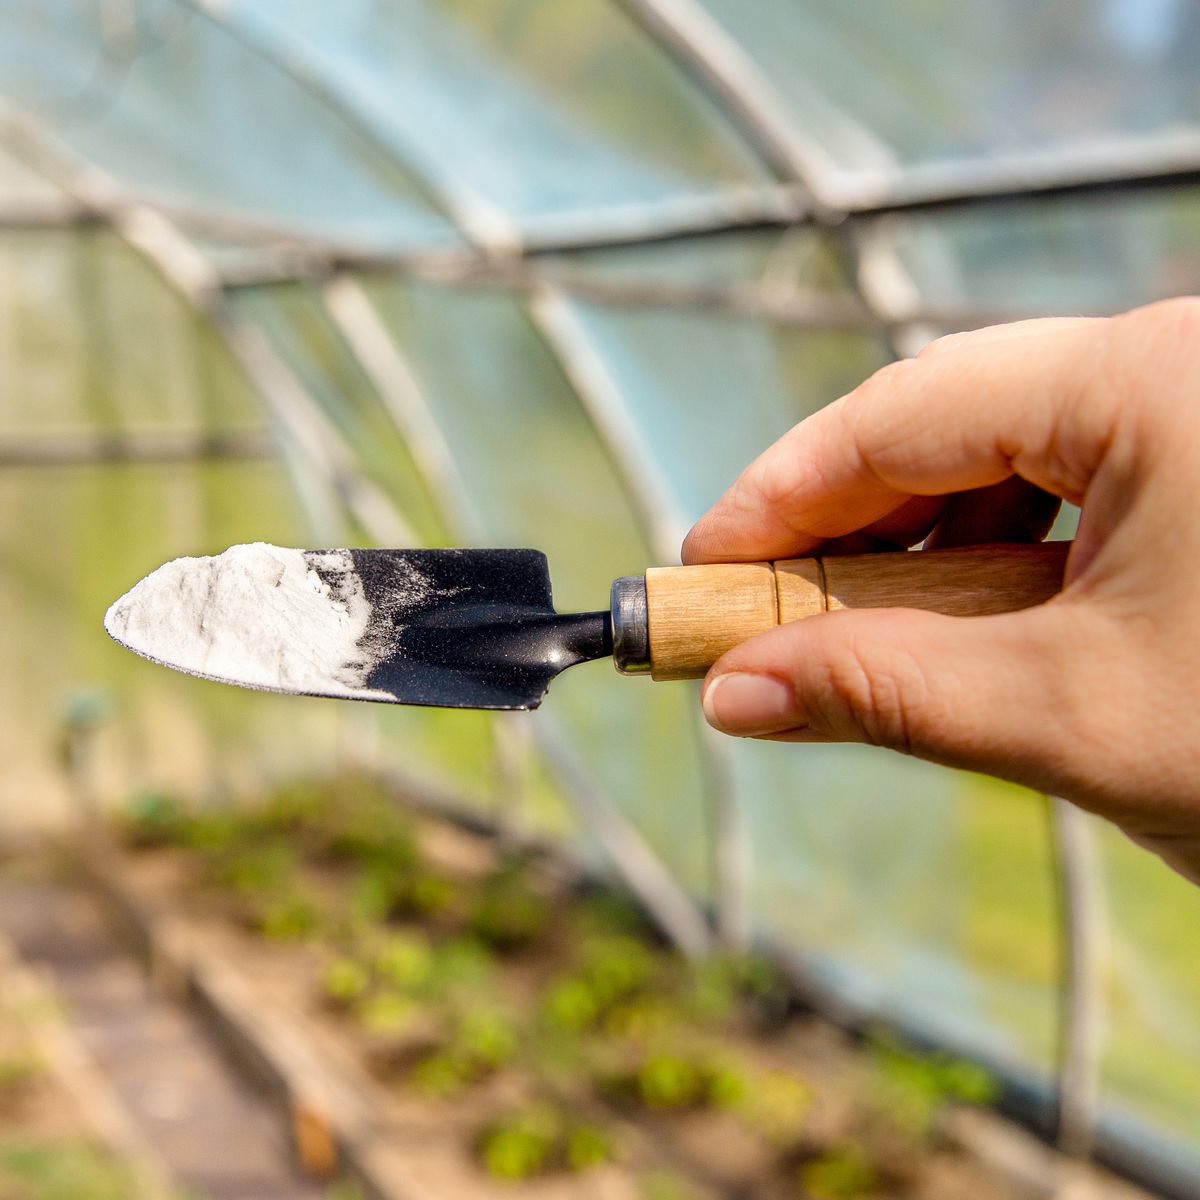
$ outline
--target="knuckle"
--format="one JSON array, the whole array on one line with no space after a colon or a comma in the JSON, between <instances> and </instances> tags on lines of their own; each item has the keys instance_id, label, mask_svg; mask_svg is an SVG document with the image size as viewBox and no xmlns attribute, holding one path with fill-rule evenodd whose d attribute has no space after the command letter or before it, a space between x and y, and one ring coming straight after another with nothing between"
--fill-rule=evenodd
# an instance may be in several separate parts
<instances>
[{"instance_id":1,"label":"knuckle","mask_svg":"<svg viewBox=\"0 0 1200 1200\"><path fill-rule=\"evenodd\" d=\"M926 360L952 351L962 346L966 340L972 336L970 331L960 331L942 335L932 340L922 347L916 356L916 360Z\"/></svg>"},{"instance_id":2,"label":"knuckle","mask_svg":"<svg viewBox=\"0 0 1200 1200\"><path fill-rule=\"evenodd\" d=\"M906 384L915 372L919 370L919 358L905 358L892 361L879 368L860 385L856 391L859 396L872 398L892 392Z\"/></svg>"},{"instance_id":3,"label":"knuckle","mask_svg":"<svg viewBox=\"0 0 1200 1200\"><path fill-rule=\"evenodd\" d=\"M1185 333L1195 334L1200 328L1200 296L1188 295L1166 299L1131 310L1114 319L1118 324L1124 326L1132 325L1151 334L1158 333L1174 339Z\"/></svg>"}]
</instances>

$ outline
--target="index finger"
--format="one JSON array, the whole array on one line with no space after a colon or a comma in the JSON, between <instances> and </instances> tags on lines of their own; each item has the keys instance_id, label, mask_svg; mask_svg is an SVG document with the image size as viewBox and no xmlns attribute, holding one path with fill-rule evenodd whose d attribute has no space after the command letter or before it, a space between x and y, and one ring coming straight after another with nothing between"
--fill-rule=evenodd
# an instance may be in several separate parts
<instances>
[{"instance_id":1,"label":"index finger","mask_svg":"<svg viewBox=\"0 0 1200 1200\"><path fill-rule=\"evenodd\" d=\"M1100 371L1109 337L1111 319L1050 319L996 327L947 338L916 358L891 363L846 396L798 424L755 460L689 534L682 549L684 562L748 561L806 554L826 540L860 530L888 516L916 496L936 496L989 486L1016 474L1063 499L1078 502L1104 450L1115 415L1115 400Z\"/></svg>"}]
</instances>

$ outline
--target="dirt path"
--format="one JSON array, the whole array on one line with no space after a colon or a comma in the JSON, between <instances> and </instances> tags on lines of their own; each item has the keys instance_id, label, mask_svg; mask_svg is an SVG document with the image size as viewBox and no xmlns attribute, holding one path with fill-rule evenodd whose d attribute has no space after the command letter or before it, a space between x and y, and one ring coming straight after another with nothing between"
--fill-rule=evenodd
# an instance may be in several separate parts
<instances>
[{"instance_id":1,"label":"dirt path","mask_svg":"<svg viewBox=\"0 0 1200 1200\"><path fill-rule=\"evenodd\" d=\"M319 1200L324 1190L298 1173L291 1159L282 1122L266 1101L249 1089L209 1042L195 1017L182 1005L151 992L142 971L87 894L61 884L0 874L0 926L28 962L47 967L69 1008L68 1021L182 1191L209 1200Z\"/></svg>"}]
</instances>

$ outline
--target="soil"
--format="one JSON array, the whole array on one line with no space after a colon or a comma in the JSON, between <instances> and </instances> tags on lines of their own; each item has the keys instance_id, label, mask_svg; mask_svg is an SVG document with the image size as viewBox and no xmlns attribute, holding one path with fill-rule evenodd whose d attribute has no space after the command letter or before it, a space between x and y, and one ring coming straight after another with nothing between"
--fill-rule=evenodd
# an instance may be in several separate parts
<instances>
[{"instance_id":1,"label":"soil","mask_svg":"<svg viewBox=\"0 0 1200 1200\"><path fill-rule=\"evenodd\" d=\"M480 1197L589 1197L637 1200L702 1200L753 1196L768 1200L805 1200L809 1197L855 1200L1022 1200L1030 1193L935 1135L909 1136L890 1128L878 1063L847 1035L814 1016L782 1016L776 997L746 1003L694 1038L696 1046L734 1061L753 1088L778 1077L800 1080L808 1097L801 1134L774 1139L745 1118L748 1105L647 1107L619 1083L597 1088L582 1069L531 1074L517 1058L444 1097L414 1084L415 1069L438 1044L440 1013L421 1011L400 1030L375 1030L329 1000L321 983L337 954L321 932L296 940L265 938L248 923L245 898L215 882L203 854L169 845L125 850L119 869L124 884L160 912L186 915L191 937L251 981L265 1008L301 1022L320 1052L386 1093L386 1118L417 1194ZM614 1150L608 1160L577 1174L559 1170L508 1184L489 1177L476 1152L483 1132L521 1103L548 1101L574 1118L607 1130ZM579 887L535 866L523 875L528 887L549 903L551 917L530 944L498 954L485 999L517 1014L523 1027L537 1022L548 986L568 972L579 951L576 911L587 902ZM498 868L495 842L439 820L412 818L424 866L455 886L448 902L432 914L391 917L387 929L425 932L434 943L460 932L465 917L461 902ZM355 887L356 867L309 855L300 867L304 889L322 911L336 911ZM853 1146L870 1144L871 1172L855 1183ZM830 1156L841 1154L841 1168L805 1175L805 1165ZM647 930L642 939L656 956L671 955Z\"/></svg>"}]
</instances>

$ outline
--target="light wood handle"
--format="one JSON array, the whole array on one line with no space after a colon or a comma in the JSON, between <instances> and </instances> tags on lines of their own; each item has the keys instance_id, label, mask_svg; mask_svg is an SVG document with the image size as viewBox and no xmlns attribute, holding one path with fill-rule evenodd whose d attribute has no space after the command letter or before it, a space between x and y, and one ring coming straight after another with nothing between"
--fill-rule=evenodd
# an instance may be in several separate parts
<instances>
[{"instance_id":1,"label":"light wood handle","mask_svg":"<svg viewBox=\"0 0 1200 1200\"><path fill-rule=\"evenodd\" d=\"M908 607L957 616L989 615L1033 607L1060 592L1069 541L1029 545L996 545L947 550L840 556L769 562L650 569L645 573L651 673L658 680L701 677L726 650L776 625L837 609Z\"/></svg>"}]
</instances>

